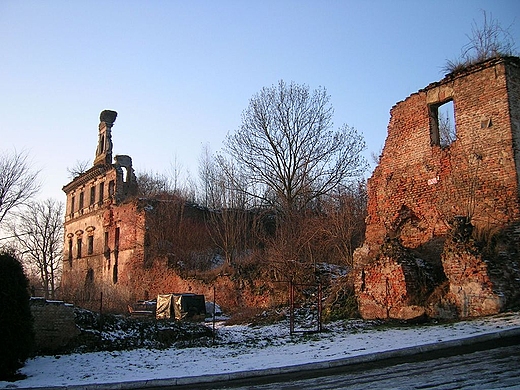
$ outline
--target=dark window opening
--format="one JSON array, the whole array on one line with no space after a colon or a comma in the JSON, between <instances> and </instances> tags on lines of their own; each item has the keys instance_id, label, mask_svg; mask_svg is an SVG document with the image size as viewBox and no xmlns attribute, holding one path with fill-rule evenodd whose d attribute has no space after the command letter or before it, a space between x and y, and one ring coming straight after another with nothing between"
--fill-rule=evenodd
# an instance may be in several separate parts
<instances>
[{"instance_id":1,"label":"dark window opening","mask_svg":"<svg viewBox=\"0 0 520 390\"><path fill-rule=\"evenodd\" d=\"M452 100L439 104L434 104L429 106L430 126L431 146L440 146L441 148L445 148L451 145L457 139L456 130L455 114L453 100Z\"/></svg>"},{"instance_id":2,"label":"dark window opening","mask_svg":"<svg viewBox=\"0 0 520 390\"><path fill-rule=\"evenodd\" d=\"M116 227L115 232L115 250L119 250L119 246L120 232L120 228L118 227Z\"/></svg>"},{"instance_id":3,"label":"dark window opening","mask_svg":"<svg viewBox=\"0 0 520 390\"><path fill-rule=\"evenodd\" d=\"M85 284L88 285L93 283L94 281L94 270L91 268L90 267L87 271L85 280Z\"/></svg>"},{"instance_id":4,"label":"dark window opening","mask_svg":"<svg viewBox=\"0 0 520 390\"><path fill-rule=\"evenodd\" d=\"M72 215L74 213L75 203L75 197L73 196L71 197L71 201L70 214Z\"/></svg>"},{"instance_id":5,"label":"dark window opening","mask_svg":"<svg viewBox=\"0 0 520 390\"><path fill-rule=\"evenodd\" d=\"M105 148L105 139L104 135L101 135L100 139L99 150L99 154L102 154L104 152Z\"/></svg>"},{"instance_id":6,"label":"dark window opening","mask_svg":"<svg viewBox=\"0 0 520 390\"><path fill-rule=\"evenodd\" d=\"M84 194L82 191L79 196L79 210L82 210L84 206Z\"/></svg>"},{"instance_id":7,"label":"dark window opening","mask_svg":"<svg viewBox=\"0 0 520 390\"><path fill-rule=\"evenodd\" d=\"M114 195L115 187L115 183L113 180L109 182L109 186L108 190L109 192L109 196L113 196Z\"/></svg>"},{"instance_id":8,"label":"dark window opening","mask_svg":"<svg viewBox=\"0 0 520 390\"><path fill-rule=\"evenodd\" d=\"M92 186L90 190L90 205L93 205L95 202L95 195L96 191L95 186Z\"/></svg>"},{"instance_id":9,"label":"dark window opening","mask_svg":"<svg viewBox=\"0 0 520 390\"><path fill-rule=\"evenodd\" d=\"M116 257L113 268L113 284L116 284L118 281L118 262L117 257Z\"/></svg>"},{"instance_id":10,"label":"dark window opening","mask_svg":"<svg viewBox=\"0 0 520 390\"><path fill-rule=\"evenodd\" d=\"M102 203L104 198L104 182L101 182L99 185L99 203Z\"/></svg>"},{"instance_id":11,"label":"dark window opening","mask_svg":"<svg viewBox=\"0 0 520 390\"><path fill-rule=\"evenodd\" d=\"M118 260L119 246L120 228L116 226L115 233L114 252L114 256L113 275L113 283L116 284L118 280Z\"/></svg>"},{"instance_id":12,"label":"dark window opening","mask_svg":"<svg viewBox=\"0 0 520 390\"><path fill-rule=\"evenodd\" d=\"M92 236L88 236L88 246L87 251L88 255L92 255L93 254L94 242L94 237Z\"/></svg>"},{"instance_id":13,"label":"dark window opening","mask_svg":"<svg viewBox=\"0 0 520 390\"><path fill-rule=\"evenodd\" d=\"M68 244L68 259L70 267L72 267L73 253L73 243L72 239L69 239Z\"/></svg>"},{"instance_id":14,"label":"dark window opening","mask_svg":"<svg viewBox=\"0 0 520 390\"><path fill-rule=\"evenodd\" d=\"M104 234L104 255L106 259L109 259L110 257L109 240L109 233L107 230Z\"/></svg>"},{"instance_id":15,"label":"dark window opening","mask_svg":"<svg viewBox=\"0 0 520 390\"><path fill-rule=\"evenodd\" d=\"M82 257L82 240L83 239L79 238L77 240L77 257L78 259Z\"/></svg>"}]
</instances>

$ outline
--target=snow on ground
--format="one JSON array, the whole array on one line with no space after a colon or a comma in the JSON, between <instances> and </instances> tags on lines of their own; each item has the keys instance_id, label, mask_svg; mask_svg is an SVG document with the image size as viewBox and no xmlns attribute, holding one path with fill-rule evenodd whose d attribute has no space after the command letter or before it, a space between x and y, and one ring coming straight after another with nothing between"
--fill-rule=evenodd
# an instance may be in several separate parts
<instances>
[{"instance_id":1,"label":"snow on ground","mask_svg":"<svg viewBox=\"0 0 520 390\"><path fill-rule=\"evenodd\" d=\"M174 378L272 368L337 359L463 338L520 327L520 312L515 312L460 322L434 325L424 325L390 326L355 320L325 324L326 332L311 334L289 334L288 323L284 322L268 326L254 327L242 325L228 326L219 324L217 341L214 346L178 349L172 348L164 350L144 349L110 352L82 353L67 355L38 357L28 360L21 371L28 378L14 383L0 382L0 388L14 388L77 385Z\"/></svg>"}]
</instances>

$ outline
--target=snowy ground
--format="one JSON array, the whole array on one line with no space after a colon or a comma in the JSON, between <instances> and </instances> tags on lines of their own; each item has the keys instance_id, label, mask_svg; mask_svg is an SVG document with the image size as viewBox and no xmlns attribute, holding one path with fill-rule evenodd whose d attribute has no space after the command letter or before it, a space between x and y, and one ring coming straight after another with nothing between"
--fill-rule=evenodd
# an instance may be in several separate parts
<instances>
[{"instance_id":1,"label":"snowy ground","mask_svg":"<svg viewBox=\"0 0 520 390\"><path fill-rule=\"evenodd\" d=\"M21 371L28 378L14 383L0 382L0 389L9 388L37 387L119 382L184 377L272 368L336 359L463 338L520 327L520 312L515 312L449 324L427 325L390 326L365 322L358 320L331 323L324 326L327 331L317 334L295 334L290 336L287 322L261 327L237 326L218 326L218 339L214 346L164 350L142 349L126 351L89 353L39 357L29 360Z\"/></svg>"}]
</instances>

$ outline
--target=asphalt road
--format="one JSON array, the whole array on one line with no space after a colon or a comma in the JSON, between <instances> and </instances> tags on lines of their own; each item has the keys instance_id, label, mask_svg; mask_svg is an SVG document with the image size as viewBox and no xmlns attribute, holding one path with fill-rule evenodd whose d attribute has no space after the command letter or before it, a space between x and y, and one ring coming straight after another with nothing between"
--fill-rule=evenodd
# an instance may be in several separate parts
<instances>
[{"instance_id":1,"label":"asphalt road","mask_svg":"<svg viewBox=\"0 0 520 390\"><path fill-rule=\"evenodd\" d=\"M445 350L351 366L265 377L245 379L239 381L221 382L203 385L199 384L195 387L174 387L178 389L196 388L201 389L233 389L237 390L254 389L264 390L279 389L303 390L308 389L351 389L355 390L366 389L520 389L520 338L516 337L468 346L455 350Z\"/></svg>"},{"instance_id":2,"label":"asphalt road","mask_svg":"<svg viewBox=\"0 0 520 390\"><path fill-rule=\"evenodd\" d=\"M122 383L120 387L111 386L106 389L134 389L138 388L183 390L190 389L233 389L237 390L254 389L264 390L271 389L355 389L516 389L520 389L520 333L518 328L457 340L447 341L436 344L407 348L356 358L327 362L316 362L301 366L287 367L280 369L270 369L226 375L181 378L176 380L160 380L141 383Z\"/></svg>"},{"instance_id":3,"label":"asphalt road","mask_svg":"<svg viewBox=\"0 0 520 390\"><path fill-rule=\"evenodd\" d=\"M355 390L364 389L520 389L520 344L507 346L457 355L441 357L425 360L392 364L388 362L367 368L359 367L343 367L342 372L324 376L319 373L314 377L299 379L298 374L285 378L272 378L281 381L266 383L269 379L265 378L247 383L214 384L211 388L240 390L249 389L265 390L270 389L328 389L351 389Z\"/></svg>"}]
</instances>

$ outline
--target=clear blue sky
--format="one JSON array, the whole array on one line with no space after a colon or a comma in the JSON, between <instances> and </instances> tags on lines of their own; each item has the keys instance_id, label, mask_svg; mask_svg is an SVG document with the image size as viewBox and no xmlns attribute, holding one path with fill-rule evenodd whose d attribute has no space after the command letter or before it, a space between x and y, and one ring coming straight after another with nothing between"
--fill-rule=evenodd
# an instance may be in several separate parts
<instances>
[{"instance_id":1,"label":"clear blue sky","mask_svg":"<svg viewBox=\"0 0 520 390\"><path fill-rule=\"evenodd\" d=\"M104 109L116 110L119 115L113 130L114 153L131 155L136 170L166 172L174 160L196 178L202 145L209 144L212 151L219 150L227 133L239 127L242 113L253 94L281 79L328 89L335 112L335 127L347 123L363 133L368 147L367 156L380 150L384 142L391 107L412 93L443 77L442 68L448 59L455 59L468 40L472 22L481 20L481 10L486 10L505 27L514 23L511 30L518 46L520 42L520 0L453 0L423 1L419 0L299 1L225 1L56 1L0 0L0 150L27 150L35 167L40 169L44 184L40 198L65 199L61 189L69 180L67 170L78 160L94 160L99 114Z\"/></svg>"}]
</instances>

